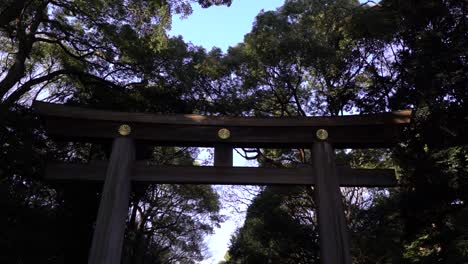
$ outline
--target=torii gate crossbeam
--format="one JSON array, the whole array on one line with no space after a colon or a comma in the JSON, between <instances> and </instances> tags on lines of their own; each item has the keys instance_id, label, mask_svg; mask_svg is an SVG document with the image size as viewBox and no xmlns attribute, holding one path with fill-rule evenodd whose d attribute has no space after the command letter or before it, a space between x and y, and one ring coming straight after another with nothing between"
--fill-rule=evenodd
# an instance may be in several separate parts
<instances>
[{"instance_id":1,"label":"torii gate crossbeam","mask_svg":"<svg viewBox=\"0 0 468 264\"><path fill-rule=\"evenodd\" d=\"M73 141L97 142L113 140L112 154L108 163L73 164L48 164L46 178L53 180L105 180L93 241L89 256L88 264L119 264L126 218L131 181L140 181L164 183L251 184L300 184L315 185L319 224L320 258L322 264L351 263L347 230L341 200L340 186L390 187L397 185L393 170L369 170L357 169L335 164L334 148L364 148L391 147L398 142L398 137L403 127L410 122L411 110L380 114L330 117L266 118L240 117L221 117L194 115L162 115L105 111L38 102L33 103L34 108L44 119L48 134L58 139ZM140 161L135 161L135 140L162 146L215 146L215 167L168 167L150 166ZM246 168L232 167L232 151L234 147L295 148L310 148L312 153L312 165L298 168Z\"/></svg>"}]
</instances>

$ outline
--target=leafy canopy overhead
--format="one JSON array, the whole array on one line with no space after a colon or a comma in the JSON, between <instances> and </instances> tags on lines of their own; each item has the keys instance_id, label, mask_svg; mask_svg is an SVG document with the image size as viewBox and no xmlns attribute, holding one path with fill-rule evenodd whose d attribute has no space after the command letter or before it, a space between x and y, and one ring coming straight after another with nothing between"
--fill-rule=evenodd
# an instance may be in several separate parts
<instances>
[{"instance_id":1,"label":"leafy canopy overhead","mask_svg":"<svg viewBox=\"0 0 468 264\"><path fill-rule=\"evenodd\" d=\"M157 68L153 61L158 51L167 45L166 30L170 27L172 14L188 15L191 11L191 4L196 2L206 8L212 5L231 4L231 0L190 0L118 1L96 0L90 1L36 0L28 1L24 0L18 1L7 0L0 5L0 43L2 44L0 62L2 66L0 74L0 103L7 106L17 102L31 91L46 88L53 90L75 89L77 78L86 78L108 87L125 87L137 83L144 83Z\"/></svg>"}]
</instances>

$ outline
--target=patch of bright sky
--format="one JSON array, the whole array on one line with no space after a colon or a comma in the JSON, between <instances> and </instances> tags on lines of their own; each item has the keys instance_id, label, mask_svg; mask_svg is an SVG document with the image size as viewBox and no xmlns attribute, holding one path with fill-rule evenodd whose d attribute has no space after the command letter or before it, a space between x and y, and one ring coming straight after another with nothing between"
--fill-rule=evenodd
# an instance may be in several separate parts
<instances>
[{"instance_id":1,"label":"patch of bright sky","mask_svg":"<svg viewBox=\"0 0 468 264\"><path fill-rule=\"evenodd\" d=\"M231 7L223 6L215 6L205 9L196 4L192 5L193 13L183 20L177 16L173 17L172 28L169 34L172 36L182 35L184 40L198 46L202 46L209 51L212 47L217 47L226 52L229 46L234 46L238 43L243 41L244 35L251 31L252 26L256 16L263 8L264 11L273 10L283 5L284 0L233 0Z\"/></svg>"}]
</instances>

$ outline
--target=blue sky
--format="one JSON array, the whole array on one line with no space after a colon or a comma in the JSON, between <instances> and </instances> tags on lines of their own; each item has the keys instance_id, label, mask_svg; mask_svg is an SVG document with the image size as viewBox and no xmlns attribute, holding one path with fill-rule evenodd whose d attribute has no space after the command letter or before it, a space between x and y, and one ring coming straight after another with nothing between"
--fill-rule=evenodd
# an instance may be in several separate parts
<instances>
[{"instance_id":1,"label":"blue sky","mask_svg":"<svg viewBox=\"0 0 468 264\"><path fill-rule=\"evenodd\" d=\"M256 16L262 9L266 11L271 10L275 10L283 4L285 0L233 0L231 7L223 6L218 6L205 9L201 8L197 5L193 5L193 13L186 18L173 17L172 30L168 33L172 36L181 35L186 42L190 42L198 46L202 46L209 51L213 47L217 47L226 52L229 46L234 46L238 43L243 41L244 35L250 32L251 28ZM221 227L216 229L214 235L205 238L209 248L210 258L202 262L202 264L216 264L223 259L228 248L231 235L235 230L237 226L242 225L244 215L230 217L231 219L222 224ZM247 164L240 156L235 153L234 158L234 166L244 166L253 164ZM229 210L223 209L222 214L230 214Z\"/></svg>"},{"instance_id":2,"label":"blue sky","mask_svg":"<svg viewBox=\"0 0 468 264\"><path fill-rule=\"evenodd\" d=\"M229 46L234 46L238 43L243 41L244 35L250 31L256 15L262 10L274 10L278 7L282 6L285 0L233 0L231 7L223 6L216 6L204 9L197 5L192 5L193 9L193 13L185 19L181 19L177 16L173 18L172 28L169 33L173 36L181 35L186 42L191 42L196 45L201 46L209 50L213 47L219 47L225 52Z\"/></svg>"}]
</instances>

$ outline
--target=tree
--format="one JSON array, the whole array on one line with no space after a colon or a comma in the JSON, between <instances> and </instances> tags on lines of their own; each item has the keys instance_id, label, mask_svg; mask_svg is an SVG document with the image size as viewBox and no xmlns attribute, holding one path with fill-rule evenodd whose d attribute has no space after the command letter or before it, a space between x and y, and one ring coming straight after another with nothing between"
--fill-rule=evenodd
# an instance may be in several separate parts
<instances>
[{"instance_id":1,"label":"tree","mask_svg":"<svg viewBox=\"0 0 468 264\"><path fill-rule=\"evenodd\" d=\"M357 51L354 41L347 34L345 30L346 20L359 5L354 1L286 1L284 6L275 11L260 13L257 17L251 32L245 36L244 42L235 47L230 49L226 59L233 63L237 63L234 74L243 78L242 90L254 95L257 99L252 113L260 115L292 116L318 114L336 115L349 110L359 88L357 78L362 71L363 59Z\"/></svg>"},{"instance_id":2,"label":"tree","mask_svg":"<svg viewBox=\"0 0 468 264\"><path fill-rule=\"evenodd\" d=\"M48 89L50 94L55 90L74 89L73 78L87 78L109 88L124 88L147 82L154 68L144 68L152 63L153 54L165 46L167 40L166 31L170 25L172 14L188 15L191 11L190 3L196 2L189 0L149 1L66 1L32 0L30 1L4 1L0 7L1 19L0 23L1 59L0 100L2 105L10 106L32 91L36 92L29 95L35 97L44 89ZM230 4L230 0L199 0L199 4L205 7L215 4Z\"/></svg>"},{"instance_id":3,"label":"tree","mask_svg":"<svg viewBox=\"0 0 468 264\"><path fill-rule=\"evenodd\" d=\"M144 189L144 196L138 198L134 193L132 201L131 214L127 234L127 240L125 244L127 263L176 263L195 263L204 259L204 250L203 237L213 231L213 226L217 225L222 219L218 214L220 207L217 195L210 186L202 185L152 185Z\"/></svg>"},{"instance_id":4,"label":"tree","mask_svg":"<svg viewBox=\"0 0 468 264\"><path fill-rule=\"evenodd\" d=\"M248 210L244 226L240 228L232 238L229 253L230 258L225 263L318 263L317 232L314 218L314 214L312 210L313 206L310 189L306 191L301 187L292 188L268 187L255 198Z\"/></svg>"},{"instance_id":5,"label":"tree","mask_svg":"<svg viewBox=\"0 0 468 264\"><path fill-rule=\"evenodd\" d=\"M403 184L402 194L398 195L404 227L402 236L405 260L417 263L431 263L455 260L461 262L466 261L462 231L453 225L465 211L467 194L465 186L468 182L466 166L468 160L465 136L461 136L468 123L465 117L467 112L466 65L465 55L466 45L466 4L459 1L415 1L383 1L373 8L369 8L355 18L354 30L365 49L372 49L377 59L368 65L368 69L372 82L362 101L361 108L368 109L377 104L383 105L388 109L414 108L414 117L411 127L407 132L405 143L394 152L394 157L401 169L401 177ZM456 238L459 244L452 243Z\"/></svg>"}]
</instances>

